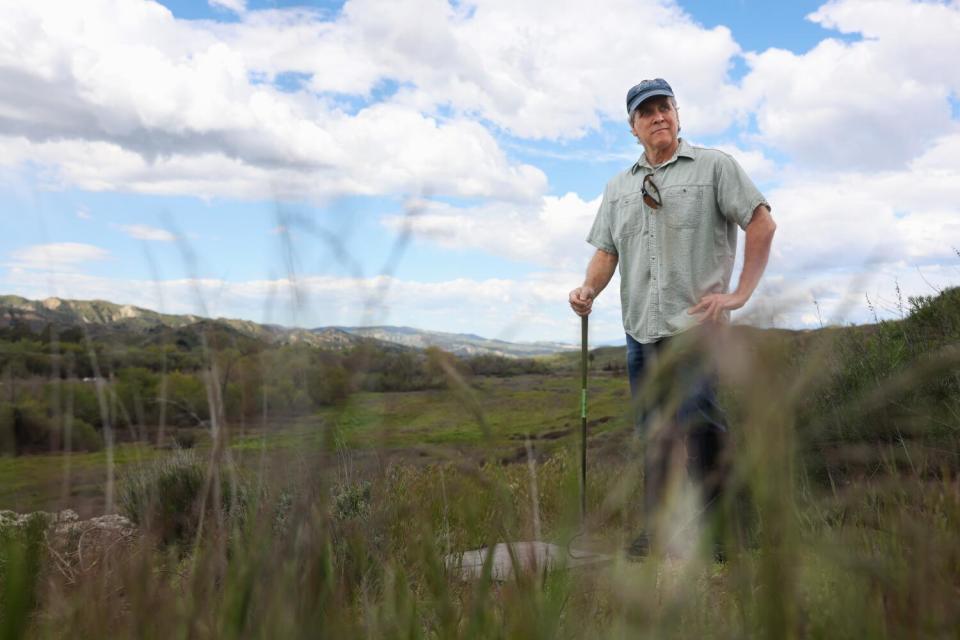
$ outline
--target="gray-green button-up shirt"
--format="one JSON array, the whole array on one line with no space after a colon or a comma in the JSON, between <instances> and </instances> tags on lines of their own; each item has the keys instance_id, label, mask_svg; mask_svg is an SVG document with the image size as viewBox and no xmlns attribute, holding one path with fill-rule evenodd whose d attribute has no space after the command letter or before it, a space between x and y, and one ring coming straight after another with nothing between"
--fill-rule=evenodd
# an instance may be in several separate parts
<instances>
[{"instance_id":1,"label":"gray-green button-up shirt","mask_svg":"<svg viewBox=\"0 0 960 640\"><path fill-rule=\"evenodd\" d=\"M727 292L736 255L737 226L746 229L758 204L768 203L740 166L731 156L718 150L691 146L681 139L676 154L668 161L656 167L650 166L644 156L630 168L614 177L606 186L601 204L587 240L592 245L619 258L623 323L626 333L641 343L649 343L681 332L695 325L698 320L686 312L707 292ZM644 203L641 194L643 178L650 173L661 194L662 206L655 211Z\"/></svg>"}]
</instances>

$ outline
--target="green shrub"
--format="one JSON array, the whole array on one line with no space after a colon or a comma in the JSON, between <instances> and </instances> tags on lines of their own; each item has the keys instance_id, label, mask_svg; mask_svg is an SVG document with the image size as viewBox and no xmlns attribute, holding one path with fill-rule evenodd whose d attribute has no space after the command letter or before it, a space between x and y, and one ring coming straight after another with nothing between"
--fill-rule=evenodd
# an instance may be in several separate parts
<instances>
[{"instance_id":1,"label":"green shrub","mask_svg":"<svg viewBox=\"0 0 960 640\"><path fill-rule=\"evenodd\" d=\"M15 423L15 417L13 404L7 403L0 403L0 455L14 455L16 452L16 443L14 427Z\"/></svg>"},{"instance_id":2,"label":"green shrub","mask_svg":"<svg viewBox=\"0 0 960 640\"><path fill-rule=\"evenodd\" d=\"M336 365L326 367L313 369L308 378L308 390L310 397L315 404L320 406L341 405L350 395L350 373L342 366Z\"/></svg>"},{"instance_id":3,"label":"green shrub","mask_svg":"<svg viewBox=\"0 0 960 640\"><path fill-rule=\"evenodd\" d=\"M173 439L176 445L181 449L191 449L195 446L197 438L196 431L193 429L177 428L173 435Z\"/></svg>"},{"instance_id":4,"label":"green shrub","mask_svg":"<svg viewBox=\"0 0 960 640\"><path fill-rule=\"evenodd\" d=\"M462 365L475 375L506 377L530 374L545 375L550 373L551 369L545 362L531 358L508 358L492 355L478 355L467 358Z\"/></svg>"},{"instance_id":5,"label":"green shrub","mask_svg":"<svg viewBox=\"0 0 960 640\"><path fill-rule=\"evenodd\" d=\"M13 411L14 429L17 451L45 449L50 447L54 429L45 411L38 402L27 398L15 404Z\"/></svg>"},{"instance_id":6,"label":"green shrub","mask_svg":"<svg viewBox=\"0 0 960 640\"><path fill-rule=\"evenodd\" d=\"M25 398L15 403L0 403L0 453L11 453L15 454L59 448L60 442L58 429L39 402L29 398Z\"/></svg>"},{"instance_id":7,"label":"green shrub","mask_svg":"<svg viewBox=\"0 0 960 640\"><path fill-rule=\"evenodd\" d=\"M103 442L100 434L91 424L80 418L74 418L71 427L71 449L77 451L86 451L91 452L100 451L103 447Z\"/></svg>"},{"instance_id":8,"label":"green shrub","mask_svg":"<svg viewBox=\"0 0 960 640\"><path fill-rule=\"evenodd\" d=\"M167 396L168 410L167 414L171 423L178 426L195 427L210 418L206 386L198 376L177 372L169 374L167 381Z\"/></svg>"},{"instance_id":9,"label":"green shrub","mask_svg":"<svg viewBox=\"0 0 960 640\"><path fill-rule=\"evenodd\" d=\"M333 508L334 516L339 520L345 520L351 518L364 518L369 515L371 507L371 484L365 480L359 482L343 484L335 488L333 492Z\"/></svg>"},{"instance_id":10,"label":"green shrub","mask_svg":"<svg viewBox=\"0 0 960 640\"><path fill-rule=\"evenodd\" d=\"M32 400L22 400L17 403L0 403L0 454L16 454L42 450L59 450L66 445L64 434L61 434L57 421L49 417L40 404ZM79 451L100 451L103 445L99 432L87 421L76 416L71 423L71 449Z\"/></svg>"},{"instance_id":11,"label":"green shrub","mask_svg":"<svg viewBox=\"0 0 960 640\"><path fill-rule=\"evenodd\" d=\"M156 422L158 418L158 404L157 399L160 376L142 367L128 367L120 370L116 378L115 389L118 400L132 419L146 423Z\"/></svg>"},{"instance_id":12,"label":"green shrub","mask_svg":"<svg viewBox=\"0 0 960 640\"><path fill-rule=\"evenodd\" d=\"M225 522L229 522L242 515L245 492L238 482L238 495L234 496L227 474L220 472L221 503L216 504L213 495L214 482L207 482L208 464L193 451L178 450L168 457L153 463L144 469L134 471L122 479L119 491L120 510L135 523L154 533L161 542L168 544L182 544L191 542L197 535L202 519L223 516ZM200 511L205 503L205 512Z\"/></svg>"},{"instance_id":13,"label":"green shrub","mask_svg":"<svg viewBox=\"0 0 960 640\"><path fill-rule=\"evenodd\" d=\"M75 418L79 418L98 429L102 428L103 418L95 383L91 382L66 382L47 385L47 401L52 406L56 405L55 397L59 397L63 407L63 411L72 413ZM60 385L57 389L55 385Z\"/></svg>"}]
</instances>

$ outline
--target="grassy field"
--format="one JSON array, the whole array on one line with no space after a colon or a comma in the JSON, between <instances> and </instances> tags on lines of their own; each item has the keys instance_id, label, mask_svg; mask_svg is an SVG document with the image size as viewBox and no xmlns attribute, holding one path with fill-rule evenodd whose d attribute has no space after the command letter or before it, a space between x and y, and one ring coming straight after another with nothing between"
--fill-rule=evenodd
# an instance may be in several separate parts
<instances>
[{"instance_id":1,"label":"grassy field","mask_svg":"<svg viewBox=\"0 0 960 640\"><path fill-rule=\"evenodd\" d=\"M85 515L96 515L103 512L103 499L108 467L106 450L92 453L53 454L0 457L0 508L22 512L73 508ZM149 445L136 443L117 446L113 451L113 463L117 471L145 464L167 453Z\"/></svg>"},{"instance_id":2,"label":"grassy field","mask_svg":"<svg viewBox=\"0 0 960 640\"><path fill-rule=\"evenodd\" d=\"M589 399L590 439L586 522L579 522L578 479L579 380L575 356L553 359L549 373L462 380L452 375L447 390L353 393L343 402L297 419L229 427L218 437L200 438L188 454L126 444L113 450L119 506L140 522L141 535L113 546L57 541L36 530L0 530L0 637L233 638L365 637L380 638L738 638L955 638L960 620L960 303L955 292L943 302L920 302L904 322L810 333L736 331L723 336L717 354L734 443L733 476L722 510L727 562L717 562L696 525L696 508L680 475L660 531L670 543L642 562L630 562L622 550L643 527L641 445L631 437L621 350L605 349L593 353ZM32 505L102 509L106 453L0 458L0 506ZM537 537L557 544L608 553L611 561L591 570L534 571L505 581L462 581L446 562L452 552Z\"/></svg>"},{"instance_id":3,"label":"grassy field","mask_svg":"<svg viewBox=\"0 0 960 640\"><path fill-rule=\"evenodd\" d=\"M379 452L424 463L465 456L474 462L522 459L526 454L524 439L530 436L538 453L553 451L564 438L572 439L579 428L579 381L568 372L546 376L526 375L508 378L486 377L474 380L467 397L463 391L436 390L403 392L355 393L345 406L325 409L314 415L251 426L229 434L228 446L242 466L252 473L259 467L261 453L280 460L291 454L318 459L341 450ZM73 508L83 514L102 513L106 474L106 452L101 452L0 457L0 508L22 512ZM601 371L590 382L591 433L596 437L623 425L627 390L623 379ZM113 456L118 476L168 454L163 450L133 442L116 446ZM211 445L208 434L201 432L196 447L207 453Z\"/></svg>"}]
</instances>

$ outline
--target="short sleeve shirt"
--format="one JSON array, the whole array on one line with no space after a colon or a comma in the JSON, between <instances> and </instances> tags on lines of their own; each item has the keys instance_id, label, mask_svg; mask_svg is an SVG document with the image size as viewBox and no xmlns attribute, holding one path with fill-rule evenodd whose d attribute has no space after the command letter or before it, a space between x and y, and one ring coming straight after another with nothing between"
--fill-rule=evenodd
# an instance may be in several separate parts
<instances>
[{"instance_id":1,"label":"short sleeve shirt","mask_svg":"<svg viewBox=\"0 0 960 640\"><path fill-rule=\"evenodd\" d=\"M737 248L737 227L746 229L757 206L768 203L740 166L731 156L718 150L692 146L681 139L676 154L668 161L656 167L649 165L644 156L630 168L614 177L606 186L600 207L587 239L590 244L606 252L618 255L623 323L626 333L641 343L649 343L691 328L698 321L686 311L708 292L727 292ZM643 202L641 190L644 177L651 174L661 196L662 206L654 211Z\"/></svg>"}]
</instances>

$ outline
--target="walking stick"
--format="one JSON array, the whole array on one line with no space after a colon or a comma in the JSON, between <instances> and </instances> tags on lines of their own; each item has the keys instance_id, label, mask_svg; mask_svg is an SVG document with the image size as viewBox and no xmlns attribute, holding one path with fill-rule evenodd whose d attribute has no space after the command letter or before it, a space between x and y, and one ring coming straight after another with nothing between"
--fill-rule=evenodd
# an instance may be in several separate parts
<instances>
[{"instance_id":1,"label":"walking stick","mask_svg":"<svg viewBox=\"0 0 960 640\"><path fill-rule=\"evenodd\" d=\"M588 344L588 315L583 315L581 325L581 377L582 381L581 388L581 445L580 456L581 460L580 479L580 522L582 531L586 515L586 460L587 438L587 414L586 410L587 390Z\"/></svg>"}]
</instances>

